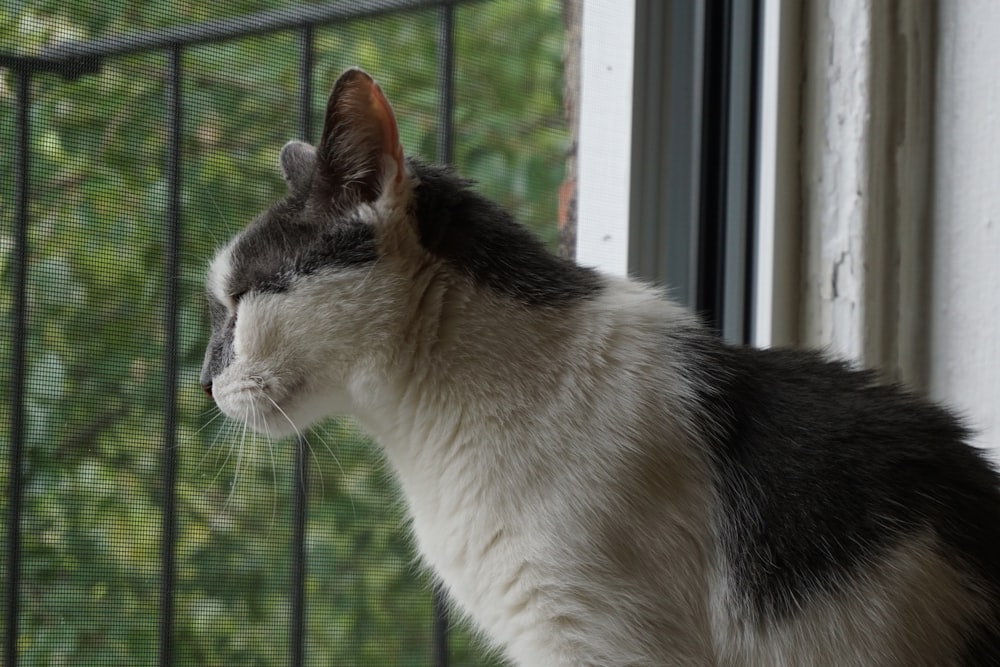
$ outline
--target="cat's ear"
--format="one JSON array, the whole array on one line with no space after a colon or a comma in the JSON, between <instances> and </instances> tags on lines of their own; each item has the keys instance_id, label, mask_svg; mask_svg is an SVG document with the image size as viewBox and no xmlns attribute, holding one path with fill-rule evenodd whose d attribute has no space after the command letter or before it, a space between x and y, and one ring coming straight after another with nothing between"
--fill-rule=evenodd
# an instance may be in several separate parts
<instances>
[{"instance_id":1,"label":"cat's ear","mask_svg":"<svg viewBox=\"0 0 1000 667\"><path fill-rule=\"evenodd\" d=\"M285 144L279 153L279 162L283 176L290 190L295 193L305 193L310 190L316 163L316 149L305 142L293 140Z\"/></svg>"},{"instance_id":2,"label":"cat's ear","mask_svg":"<svg viewBox=\"0 0 1000 667\"><path fill-rule=\"evenodd\" d=\"M349 69L337 80L328 102L321 140L317 148L316 186L320 195L339 208L374 201L392 181L399 182L404 175L403 156L396 122L392 109L379 87L369 75L360 69Z\"/></svg>"}]
</instances>

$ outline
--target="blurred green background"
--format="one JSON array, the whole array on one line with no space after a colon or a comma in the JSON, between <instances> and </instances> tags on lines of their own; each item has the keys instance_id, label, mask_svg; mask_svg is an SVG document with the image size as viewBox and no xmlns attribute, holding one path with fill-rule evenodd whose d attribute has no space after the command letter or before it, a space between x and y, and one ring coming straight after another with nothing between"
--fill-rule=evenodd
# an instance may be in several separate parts
<instances>
[{"instance_id":1,"label":"blurred green background","mask_svg":"<svg viewBox=\"0 0 1000 667\"><path fill-rule=\"evenodd\" d=\"M154 52L106 60L99 72L70 82L50 73L33 77L26 426L19 664L23 666L131 666L155 664L159 597L164 363L166 53ZM183 154L179 457L175 664L187 666L281 666L289 662L292 448L290 441L269 442L222 418L201 392L197 381L207 329L202 280L211 252L284 190L275 162L280 145L297 135L297 35L289 32L190 48L183 53ZM429 665L432 658L430 583L416 566L395 484L375 448L348 422L331 421L310 433L306 652L308 665ZM552 243L555 238L556 199L568 138L561 102L563 31L560 0L499 0L467 4L456 9L455 165ZM377 77L396 110L407 153L434 159L436 104L436 12L426 10L317 28L314 113L319 124L329 87L346 66L360 65ZM298 3L276 1L7 0L0 5L0 50L30 53L51 44L235 16ZM14 246L13 174L14 76L0 72L0 242L0 522L10 521L7 504ZM458 619L453 621L452 665L495 665Z\"/></svg>"}]
</instances>

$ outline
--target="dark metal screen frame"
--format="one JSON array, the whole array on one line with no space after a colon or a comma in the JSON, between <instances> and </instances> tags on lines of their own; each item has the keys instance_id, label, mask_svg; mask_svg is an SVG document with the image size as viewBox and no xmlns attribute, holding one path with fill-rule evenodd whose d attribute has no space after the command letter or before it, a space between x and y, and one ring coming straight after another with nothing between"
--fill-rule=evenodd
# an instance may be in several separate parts
<instances>
[{"instance_id":1,"label":"dark metal screen frame","mask_svg":"<svg viewBox=\"0 0 1000 667\"><path fill-rule=\"evenodd\" d=\"M30 194L30 110L32 77L39 72L55 73L71 80L100 70L103 59L141 52L166 51L167 149L166 268L164 324L166 332L162 490L163 521L160 554L161 559L158 663L160 667L172 665L175 569L177 444L176 440L179 331L179 298L181 226L181 186L183 101L182 92L182 56L186 47L284 31L299 31L299 133L304 141L313 138L312 108L313 32L314 27L399 12L437 8L438 81L437 160L450 163L453 154L454 54L454 7L472 0L370 0L360 3L298 7L135 34L60 45L32 56L0 52L0 66L15 71L14 217L13 322L9 469L3 664L10 667L18 666L17 636L20 611L21 534L25 434L24 405L27 314L28 230ZM290 640L289 667L301 667L305 660L305 537L307 501L306 444L300 437L294 451L295 490L293 504ZM443 591L435 587L433 660L438 667L448 667L448 621Z\"/></svg>"},{"instance_id":2,"label":"dark metal screen frame","mask_svg":"<svg viewBox=\"0 0 1000 667\"><path fill-rule=\"evenodd\" d=\"M28 256L28 219L30 167L29 125L31 71L19 69L16 73L15 144L15 204L14 313L11 390L12 402L8 484L7 575L5 602L5 630L4 665L16 666L19 599L20 547L20 522L23 481L22 473L24 442L24 405L27 308L26 304Z\"/></svg>"}]
</instances>

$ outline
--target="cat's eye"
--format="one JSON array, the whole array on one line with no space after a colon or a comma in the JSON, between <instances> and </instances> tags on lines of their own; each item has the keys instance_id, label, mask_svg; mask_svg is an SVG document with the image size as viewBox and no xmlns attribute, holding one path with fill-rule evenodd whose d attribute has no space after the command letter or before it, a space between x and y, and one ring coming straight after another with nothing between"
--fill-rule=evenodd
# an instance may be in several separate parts
<instances>
[{"instance_id":1,"label":"cat's eye","mask_svg":"<svg viewBox=\"0 0 1000 667\"><path fill-rule=\"evenodd\" d=\"M240 302L247 292L243 291L235 294L224 294L219 297L222 306L224 307L230 318L235 318L236 313Z\"/></svg>"}]
</instances>

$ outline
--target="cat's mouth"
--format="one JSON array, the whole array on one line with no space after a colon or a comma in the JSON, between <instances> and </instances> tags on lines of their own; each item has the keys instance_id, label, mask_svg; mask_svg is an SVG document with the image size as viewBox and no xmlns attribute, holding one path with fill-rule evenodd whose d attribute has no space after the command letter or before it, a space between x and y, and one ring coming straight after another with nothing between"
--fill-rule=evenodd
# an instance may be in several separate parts
<instances>
[{"instance_id":1,"label":"cat's mouth","mask_svg":"<svg viewBox=\"0 0 1000 667\"><path fill-rule=\"evenodd\" d=\"M275 377L262 374L250 374L230 381L216 382L213 386L213 396L218 406L227 417L244 423L254 430L270 436L283 436L298 433L300 429L291 416L294 398L301 390L303 382L287 382Z\"/></svg>"}]
</instances>

